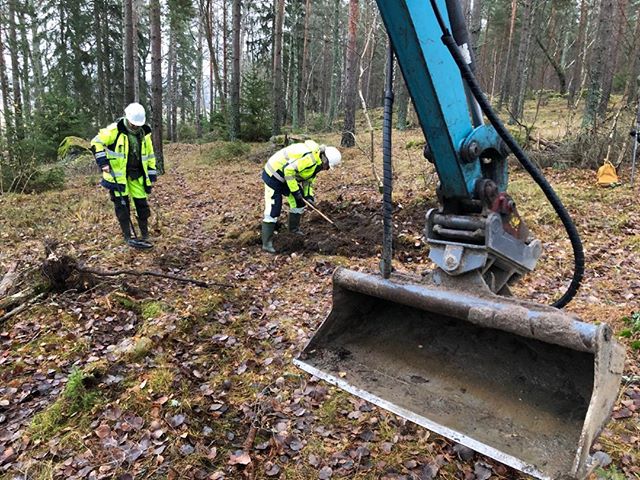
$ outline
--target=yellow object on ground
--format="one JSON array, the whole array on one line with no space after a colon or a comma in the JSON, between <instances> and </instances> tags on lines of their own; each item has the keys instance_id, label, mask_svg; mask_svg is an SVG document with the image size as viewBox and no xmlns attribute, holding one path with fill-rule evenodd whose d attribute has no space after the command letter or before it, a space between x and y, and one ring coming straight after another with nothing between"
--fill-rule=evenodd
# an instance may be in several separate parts
<instances>
[{"instance_id":1,"label":"yellow object on ground","mask_svg":"<svg viewBox=\"0 0 640 480\"><path fill-rule=\"evenodd\" d=\"M620 183L614 166L609 160L605 160L604 164L598 169L597 174L597 184L601 186L612 186L615 184Z\"/></svg>"}]
</instances>

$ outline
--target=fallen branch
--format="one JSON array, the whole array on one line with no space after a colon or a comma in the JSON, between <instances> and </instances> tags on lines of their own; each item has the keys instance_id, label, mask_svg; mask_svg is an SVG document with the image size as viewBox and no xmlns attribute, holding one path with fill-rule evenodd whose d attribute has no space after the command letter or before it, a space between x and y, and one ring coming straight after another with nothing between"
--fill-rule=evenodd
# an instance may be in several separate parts
<instances>
[{"instance_id":1,"label":"fallen branch","mask_svg":"<svg viewBox=\"0 0 640 480\"><path fill-rule=\"evenodd\" d=\"M20 291L14 294L0 299L0 310L5 310L17 304L22 304L25 302L30 300L35 294L35 288L31 287Z\"/></svg>"},{"instance_id":2,"label":"fallen branch","mask_svg":"<svg viewBox=\"0 0 640 480\"><path fill-rule=\"evenodd\" d=\"M74 268L79 272L92 274L98 276L115 276L124 275L147 276L151 276L170 279L187 283L191 283L204 288L209 288L216 286L228 288L232 288L233 285L215 282L208 282L172 274L154 271L144 270L143 271L126 269L120 270L110 271L79 265Z\"/></svg>"},{"instance_id":3,"label":"fallen branch","mask_svg":"<svg viewBox=\"0 0 640 480\"><path fill-rule=\"evenodd\" d=\"M255 423L252 423L246 438L243 444L243 451L248 452L246 453L250 452L253 447L253 445L255 441L258 430L258 428Z\"/></svg>"},{"instance_id":4,"label":"fallen branch","mask_svg":"<svg viewBox=\"0 0 640 480\"><path fill-rule=\"evenodd\" d=\"M8 319L26 310L47 294L44 292L39 294L27 301L23 303L19 306L3 315L0 319L0 324L4 323Z\"/></svg>"}]
</instances>

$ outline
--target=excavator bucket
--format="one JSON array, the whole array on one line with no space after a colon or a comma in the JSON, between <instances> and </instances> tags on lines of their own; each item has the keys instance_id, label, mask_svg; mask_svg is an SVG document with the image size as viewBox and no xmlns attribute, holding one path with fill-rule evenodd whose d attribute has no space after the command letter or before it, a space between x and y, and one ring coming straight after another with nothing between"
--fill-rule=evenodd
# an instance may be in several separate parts
<instances>
[{"instance_id":1,"label":"excavator bucket","mask_svg":"<svg viewBox=\"0 0 640 480\"><path fill-rule=\"evenodd\" d=\"M617 395L624 363L624 349L616 343L608 326L583 323L559 309L492 294L476 273L451 278L438 270L421 279L397 275L385 280L380 276L338 268L333 277L334 293L332 311L295 362L300 368L345 390L420 425L537 478L583 478L592 466L589 448L608 419Z\"/></svg>"}]
</instances>

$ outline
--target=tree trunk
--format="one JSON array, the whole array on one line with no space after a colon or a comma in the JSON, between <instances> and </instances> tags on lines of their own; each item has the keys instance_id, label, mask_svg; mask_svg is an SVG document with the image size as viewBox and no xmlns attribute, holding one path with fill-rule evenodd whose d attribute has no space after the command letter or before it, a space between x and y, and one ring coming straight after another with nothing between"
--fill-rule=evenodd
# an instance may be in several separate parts
<instances>
[{"instance_id":1,"label":"tree trunk","mask_svg":"<svg viewBox=\"0 0 640 480\"><path fill-rule=\"evenodd\" d=\"M569 89L569 105L572 105L577 93L582 85L582 78L585 50L585 35L588 16L588 0L581 0L580 9L580 16L579 20L578 33L575 46L576 56L575 65Z\"/></svg>"},{"instance_id":2,"label":"tree trunk","mask_svg":"<svg viewBox=\"0 0 640 480\"><path fill-rule=\"evenodd\" d=\"M633 36L632 45L628 55L629 73L628 79L626 83L623 97L627 104L634 104L635 96L637 91L638 77L640 74L640 59L638 54L638 50L640 47L640 13L636 13L635 28Z\"/></svg>"},{"instance_id":3,"label":"tree trunk","mask_svg":"<svg viewBox=\"0 0 640 480\"><path fill-rule=\"evenodd\" d=\"M202 138L203 131L202 126L202 110L203 72L202 74L203 66L203 22L202 17L198 23L197 54L197 63L196 84L195 109L196 135L198 139Z\"/></svg>"},{"instance_id":4,"label":"tree trunk","mask_svg":"<svg viewBox=\"0 0 640 480\"><path fill-rule=\"evenodd\" d=\"M18 54L19 46L18 48L16 29L16 0L9 0L8 5L9 23L8 21L9 31L9 43L12 71L13 101L15 125L15 130L16 140L20 141L24 139L25 134L24 130L23 107L20 83L20 68Z\"/></svg>"},{"instance_id":5,"label":"tree trunk","mask_svg":"<svg viewBox=\"0 0 640 480\"><path fill-rule=\"evenodd\" d=\"M32 5L31 6L31 21L30 28L31 26L32 49L32 59L33 75L35 98L34 105L36 110L40 110L42 96L44 91L41 54L40 43L40 35L38 31L38 20Z\"/></svg>"},{"instance_id":6,"label":"tree trunk","mask_svg":"<svg viewBox=\"0 0 640 480\"><path fill-rule=\"evenodd\" d=\"M532 34L532 28L534 13L533 3L537 0L525 0L524 4L523 17L516 67L516 75L514 85L515 87L511 101L511 117L509 123L513 123L522 117L524 100L526 93L527 76L528 72L530 46Z\"/></svg>"},{"instance_id":7,"label":"tree trunk","mask_svg":"<svg viewBox=\"0 0 640 480\"><path fill-rule=\"evenodd\" d=\"M616 71L618 54L623 32L626 24L624 17L624 13L626 9L627 0L617 0L614 4L613 16L609 21L611 28L611 33L607 38L607 54L605 57L605 66L602 85L602 93L598 109L598 113L602 116L606 115L612 88L614 74Z\"/></svg>"},{"instance_id":8,"label":"tree trunk","mask_svg":"<svg viewBox=\"0 0 640 480\"><path fill-rule=\"evenodd\" d=\"M539 37L535 35L536 42L549 62L553 68L558 78L559 85L560 89L560 94L563 95L566 93L566 75L563 66L557 61L543 44Z\"/></svg>"},{"instance_id":9,"label":"tree trunk","mask_svg":"<svg viewBox=\"0 0 640 480\"><path fill-rule=\"evenodd\" d=\"M174 61L171 67L172 87L170 92L171 100L171 108L169 113L171 117L171 123L172 127L170 140L173 142L178 142L178 90L179 85L178 68L178 63L176 59L177 55L176 51L177 47L174 42Z\"/></svg>"},{"instance_id":10,"label":"tree trunk","mask_svg":"<svg viewBox=\"0 0 640 480\"><path fill-rule=\"evenodd\" d=\"M598 23L596 36L596 40L593 45L592 54L589 64L588 78L589 85L582 124L584 128L597 128L597 115L602 97L602 84L604 76L604 70L606 62L606 57L609 53L607 50L608 43L607 38L612 35L610 18L614 15L614 0L602 0L598 17Z\"/></svg>"},{"instance_id":11,"label":"tree trunk","mask_svg":"<svg viewBox=\"0 0 640 480\"><path fill-rule=\"evenodd\" d=\"M123 51L124 65L124 106L135 101L135 89L134 85L135 81L134 60L135 55L133 49L134 24L133 17L133 0L123 0L124 21Z\"/></svg>"},{"instance_id":12,"label":"tree trunk","mask_svg":"<svg viewBox=\"0 0 640 480\"><path fill-rule=\"evenodd\" d=\"M212 73L215 80L215 84L220 103L220 109L226 125L228 120L227 117L226 100L222 81L220 77L220 71L213 39L213 6L211 0L205 0L200 6L202 16L204 20L205 32L210 59ZM214 108L214 98L212 95L211 99L212 105L211 110L213 116Z\"/></svg>"},{"instance_id":13,"label":"tree trunk","mask_svg":"<svg viewBox=\"0 0 640 480\"><path fill-rule=\"evenodd\" d=\"M24 117L27 125L31 123L31 93L30 70L31 72L29 61L31 57L29 49L29 40L27 34L27 24L25 11L24 10L20 12L20 23L19 23L23 64L22 75L22 91L24 102ZM25 10L29 8L28 2L25 2L24 6ZM35 21L33 17L30 20Z\"/></svg>"},{"instance_id":14,"label":"tree trunk","mask_svg":"<svg viewBox=\"0 0 640 480\"><path fill-rule=\"evenodd\" d=\"M512 0L511 5L511 14L509 26L509 30L507 44L507 50L505 58L504 69L505 75L502 75L502 82L498 105L498 109L501 109L504 103L508 103L511 91L511 78L512 78L510 66L512 57L512 49L517 13L517 0Z\"/></svg>"},{"instance_id":15,"label":"tree trunk","mask_svg":"<svg viewBox=\"0 0 640 480\"><path fill-rule=\"evenodd\" d=\"M283 27L285 0L275 0L275 25L273 55L273 76L274 80L273 85L273 116L272 135L278 135L281 133L281 129L284 119L284 110L283 73L282 59Z\"/></svg>"},{"instance_id":16,"label":"tree trunk","mask_svg":"<svg viewBox=\"0 0 640 480\"><path fill-rule=\"evenodd\" d=\"M292 129L295 130L299 128L300 124L300 109L301 79L301 70L303 49L301 44L303 39L303 25L301 22L301 10L302 0L295 0L296 8L294 25L292 28L292 35L291 39L292 47L292 82L291 92L292 92L291 104L292 124Z\"/></svg>"},{"instance_id":17,"label":"tree trunk","mask_svg":"<svg viewBox=\"0 0 640 480\"><path fill-rule=\"evenodd\" d=\"M333 49L332 60L331 79L329 101L328 126L331 127L335 118L336 114L338 99L338 93L340 86L341 73L340 71L341 59L339 46L340 26L340 0L334 0L333 25Z\"/></svg>"},{"instance_id":18,"label":"tree trunk","mask_svg":"<svg viewBox=\"0 0 640 480\"><path fill-rule=\"evenodd\" d=\"M223 89L223 94L226 99L229 94L229 88L228 81L229 81L228 70L228 4L227 0L222 0L223 13L222 26L222 46L223 50L222 59L222 67Z\"/></svg>"},{"instance_id":19,"label":"tree trunk","mask_svg":"<svg viewBox=\"0 0 640 480\"><path fill-rule=\"evenodd\" d=\"M97 76L96 81L98 94L95 99L98 120L100 124L106 123L107 119L105 101L107 97L107 91L106 84L108 80L105 73L105 54L103 46L102 31L101 24L104 18L103 11L103 0L94 0L93 20L93 25L96 37L96 58Z\"/></svg>"},{"instance_id":20,"label":"tree trunk","mask_svg":"<svg viewBox=\"0 0 640 480\"><path fill-rule=\"evenodd\" d=\"M341 147L353 147L355 144L355 117L357 90L357 65L359 57L357 50L357 32L359 11L358 4L358 0L349 0L349 24L347 42L347 61L345 85L345 112L344 123L341 142Z\"/></svg>"},{"instance_id":21,"label":"tree trunk","mask_svg":"<svg viewBox=\"0 0 640 480\"><path fill-rule=\"evenodd\" d=\"M160 174L164 174L163 139L163 118L162 114L163 110L162 73L162 51L161 47L162 43L160 0L150 0L150 24L151 46L151 69L152 83L151 118L152 138L156 160L156 167Z\"/></svg>"},{"instance_id":22,"label":"tree trunk","mask_svg":"<svg viewBox=\"0 0 640 480\"><path fill-rule=\"evenodd\" d=\"M304 13L304 25L303 40L300 87L298 97L298 103L299 125L304 127L305 123L305 94L307 90L308 65L309 61L308 59L309 27L309 22L311 14L311 0L306 0L306 3Z\"/></svg>"},{"instance_id":23,"label":"tree trunk","mask_svg":"<svg viewBox=\"0 0 640 480\"><path fill-rule=\"evenodd\" d=\"M407 128L407 118L409 99L408 90L405 83L404 78L400 70L396 68L396 72L395 82L397 113L396 128L402 131Z\"/></svg>"},{"instance_id":24,"label":"tree trunk","mask_svg":"<svg viewBox=\"0 0 640 480\"><path fill-rule=\"evenodd\" d=\"M230 139L235 140L239 138L240 134L240 60L241 51L240 48L241 4L241 0L233 0L232 9L232 64L232 76L230 88L230 101L231 105L230 120Z\"/></svg>"},{"instance_id":25,"label":"tree trunk","mask_svg":"<svg viewBox=\"0 0 640 480\"><path fill-rule=\"evenodd\" d=\"M167 69L167 101L166 103L167 109L167 136L169 140L173 140L173 128L174 130L172 114L174 98L173 97L173 84L174 80L173 75L173 65L175 62L175 33L170 23Z\"/></svg>"},{"instance_id":26,"label":"tree trunk","mask_svg":"<svg viewBox=\"0 0 640 480\"><path fill-rule=\"evenodd\" d=\"M134 102L140 102L140 84L139 82L140 76L139 43L138 38L138 23L140 8L140 0L133 0L132 5L132 52L133 78Z\"/></svg>"},{"instance_id":27,"label":"tree trunk","mask_svg":"<svg viewBox=\"0 0 640 480\"><path fill-rule=\"evenodd\" d=\"M475 61L476 65L478 62L479 54L480 36L482 29L482 0L473 0L473 6L471 11L470 28L470 32L471 47L474 53Z\"/></svg>"},{"instance_id":28,"label":"tree trunk","mask_svg":"<svg viewBox=\"0 0 640 480\"><path fill-rule=\"evenodd\" d=\"M7 148L8 160L12 160L13 156L15 137L15 131L13 125L13 119L11 107L11 102L9 88L9 84L7 76L4 49L5 51L3 37L4 35L2 27L3 22L0 22L0 90L2 95L5 136Z\"/></svg>"}]
</instances>

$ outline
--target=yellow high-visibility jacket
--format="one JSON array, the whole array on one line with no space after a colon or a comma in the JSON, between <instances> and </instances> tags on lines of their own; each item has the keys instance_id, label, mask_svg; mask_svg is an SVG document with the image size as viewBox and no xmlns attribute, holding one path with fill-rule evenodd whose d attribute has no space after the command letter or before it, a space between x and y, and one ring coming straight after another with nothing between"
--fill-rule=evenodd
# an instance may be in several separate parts
<instances>
[{"instance_id":1,"label":"yellow high-visibility jacket","mask_svg":"<svg viewBox=\"0 0 640 480\"><path fill-rule=\"evenodd\" d=\"M308 140L303 143L298 143L290 145L280 150L271 157L267 162L264 168L265 173L269 176L286 185L291 194L298 191L302 185L305 191L303 192L305 196L313 196L313 186L317 173L322 170L321 147L314 141Z\"/></svg>"},{"instance_id":2,"label":"yellow high-visibility jacket","mask_svg":"<svg viewBox=\"0 0 640 480\"><path fill-rule=\"evenodd\" d=\"M126 171L129 148L128 132L124 123L124 117L100 130L98 134L92 139L91 144L95 159L99 167L110 164L111 172L103 172L101 185L110 190L123 191L126 184ZM141 160L144 173L145 186L151 186L157 179L156 162L151 136L151 129L147 124L142 127L144 135L141 144Z\"/></svg>"}]
</instances>

